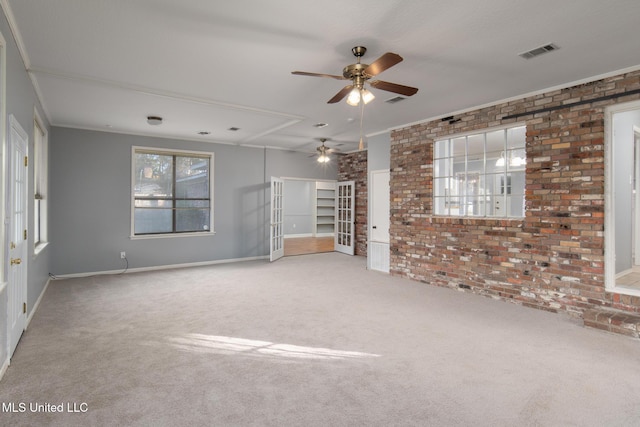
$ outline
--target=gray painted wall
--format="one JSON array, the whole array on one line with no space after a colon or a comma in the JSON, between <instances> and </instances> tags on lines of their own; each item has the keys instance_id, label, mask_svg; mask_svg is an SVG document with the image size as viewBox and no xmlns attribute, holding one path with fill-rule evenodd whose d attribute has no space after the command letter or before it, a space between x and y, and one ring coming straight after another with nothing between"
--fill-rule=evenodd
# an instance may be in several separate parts
<instances>
[{"instance_id":1,"label":"gray painted wall","mask_svg":"<svg viewBox=\"0 0 640 427\"><path fill-rule=\"evenodd\" d=\"M337 179L335 167L319 168L316 161L304 153L129 135L54 127L50 139L51 148L50 189L51 240L55 247L52 262L55 275L120 270L126 265L119 257L119 252L126 251L130 269L256 257L268 255L270 176L320 179ZM131 170L131 146L140 146L214 152L214 236L187 236L130 240Z\"/></svg>"},{"instance_id":2,"label":"gray painted wall","mask_svg":"<svg viewBox=\"0 0 640 427\"><path fill-rule=\"evenodd\" d=\"M329 180L335 180L337 177L337 161L332 161L325 163L320 163L316 161L316 157L309 154L280 150L266 150L265 156L266 178L268 179L272 176L286 178L286 177Z\"/></svg>"},{"instance_id":3,"label":"gray painted wall","mask_svg":"<svg viewBox=\"0 0 640 427\"><path fill-rule=\"evenodd\" d=\"M315 192L315 181L301 180L292 180L288 179L284 181L283 195L283 207L284 215L283 219L284 233L285 237L289 235L312 235L314 226L314 217L313 213L314 201L313 196Z\"/></svg>"},{"instance_id":4,"label":"gray painted wall","mask_svg":"<svg viewBox=\"0 0 640 427\"><path fill-rule=\"evenodd\" d=\"M0 32L6 42L6 104L5 119L12 113L27 133L29 138L29 153L33 153L33 131L34 109L37 109L42 119L46 120L31 81L26 71L4 13L0 14ZM35 257L32 233L29 233L28 243L29 251L29 257L27 267L27 312L29 316L33 314L33 309L47 282L50 269L50 262L51 246L47 247ZM0 297L0 339L0 368L7 359L7 299L6 292L1 292ZM28 186L28 210L29 226L32 227L34 202L33 193L33 162L30 163L28 174L29 179ZM6 181L3 176L1 185L6 186ZM6 274L6 260L2 260L5 266L3 270ZM7 133L4 134L4 142L8 141ZM49 131L48 123L43 123L47 131ZM2 282L6 282L6 275L2 278ZM1 243L6 246L6 241Z\"/></svg>"},{"instance_id":5,"label":"gray painted wall","mask_svg":"<svg viewBox=\"0 0 640 427\"><path fill-rule=\"evenodd\" d=\"M384 170L390 168L390 148L391 144L390 139L390 133L384 133L375 136L368 139L368 143L367 147L368 153L368 159L367 163L369 172L377 170Z\"/></svg>"}]
</instances>

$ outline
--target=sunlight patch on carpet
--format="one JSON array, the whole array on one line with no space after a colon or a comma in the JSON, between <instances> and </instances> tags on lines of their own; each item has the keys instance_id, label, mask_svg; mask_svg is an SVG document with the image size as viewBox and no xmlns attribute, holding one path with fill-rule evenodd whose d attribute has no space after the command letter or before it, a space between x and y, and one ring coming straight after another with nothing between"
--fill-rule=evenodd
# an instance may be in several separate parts
<instances>
[{"instance_id":1,"label":"sunlight patch on carpet","mask_svg":"<svg viewBox=\"0 0 640 427\"><path fill-rule=\"evenodd\" d=\"M328 360L343 360L382 357L377 354L312 347L287 344L280 344L264 341L222 336L198 334L193 333L178 337L173 337L168 339L172 346L183 351L202 353L211 353L218 354L295 359Z\"/></svg>"}]
</instances>

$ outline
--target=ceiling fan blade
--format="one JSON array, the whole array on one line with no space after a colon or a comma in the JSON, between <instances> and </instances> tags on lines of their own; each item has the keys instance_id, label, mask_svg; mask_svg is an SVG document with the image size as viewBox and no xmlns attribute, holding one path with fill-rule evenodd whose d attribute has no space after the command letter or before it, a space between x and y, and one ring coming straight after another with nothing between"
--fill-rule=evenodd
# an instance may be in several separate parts
<instances>
[{"instance_id":1,"label":"ceiling fan blade","mask_svg":"<svg viewBox=\"0 0 640 427\"><path fill-rule=\"evenodd\" d=\"M347 79L343 76L333 75L327 74L315 73L299 71L293 71L292 74L297 75L307 76L318 77L324 77L331 78L339 80L345 80Z\"/></svg>"},{"instance_id":2,"label":"ceiling fan blade","mask_svg":"<svg viewBox=\"0 0 640 427\"><path fill-rule=\"evenodd\" d=\"M411 96L418 92L418 88L397 84L379 80L375 80L377 81L372 81L368 82L371 86L377 89L388 91L396 93L407 96Z\"/></svg>"},{"instance_id":3,"label":"ceiling fan blade","mask_svg":"<svg viewBox=\"0 0 640 427\"><path fill-rule=\"evenodd\" d=\"M375 61L368 66L364 71L365 74L369 76L375 76L385 70L395 65L404 59L399 55L391 52L387 52Z\"/></svg>"},{"instance_id":4,"label":"ceiling fan blade","mask_svg":"<svg viewBox=\"0 0 640 427\"><path fill-rule=\"evenodd\" d=\"M332 98L327 102L329 103L336 103L343 99L352 89L354 85L350 85L346 86L341 90Z\"/></svg>"}]
</instances>

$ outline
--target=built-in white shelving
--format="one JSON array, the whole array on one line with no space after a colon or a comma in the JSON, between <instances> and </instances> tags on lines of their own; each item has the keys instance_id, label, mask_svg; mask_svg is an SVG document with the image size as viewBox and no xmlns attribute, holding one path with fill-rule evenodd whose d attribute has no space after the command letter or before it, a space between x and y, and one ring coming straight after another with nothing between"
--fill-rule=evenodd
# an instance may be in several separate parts
<instances>
[{"instance_id":1,"label":"built-in white shelving","mask_svg":"<svg viewBox=\"0 0 640 427\"><path fill-rule=\"evenodd\" d=\"M333 236L335 227L335 182L316 181L316 192L315 196L316 208L315 235L319 237L324 236Z\"/></svg>"}]
</instances>

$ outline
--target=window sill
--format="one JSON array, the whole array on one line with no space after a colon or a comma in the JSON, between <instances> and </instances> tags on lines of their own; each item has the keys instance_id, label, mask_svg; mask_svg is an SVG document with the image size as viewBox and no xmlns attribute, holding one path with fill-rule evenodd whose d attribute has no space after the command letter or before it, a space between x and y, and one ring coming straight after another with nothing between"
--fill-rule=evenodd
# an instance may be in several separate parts
<instances>
[{"instance_id":1,"label":"window sill","mask_svg":"<svg viewBox=\"0 0 640 427\"><path fill-rule=\"evenodd\" d=\"M34 248L34 252L33 257L35 259L49 244L49 242L42 242L44 243L40 243Z\"/></svg>"},{"instance_id":2,"label":"window sill","mask_svg":"<svg viewBox=\"0 0 640 427\"><path fill-rule=\"evenodd\" d=\"M436 221L443 221L443 222L455 220L470 220L491 222L492 221L503 221L520 222L524 221L526 217L522 216L507 216L503 217L493 216L466 216L452 215L434 214L430 215L425 213L425 217L429 217Z\"/></svg>"},{"instance_id":3,"label":"window sill","mask_svg":"<svg viewBox=\"0 0 640 427\"><path fill-rule=\"evenodd\" d=\"M633 296L640 297L640 289L627 287L618 285L616 287L610 288L605 289L605 291L610 293L617 294Z\"/></svg>"},{"instance_id":4,"label":"window sill","mask_svg":"<svg viewBox=\"0 0 640 427\"><path fill-rule=\"evenodd\" d=\"M160 239L172 238L193 237L210 237L216 234L214 230L209 232L181 233L160 234L142 235L131 235L129 240L137 240Z\"/></svg>"}]
</instances>

